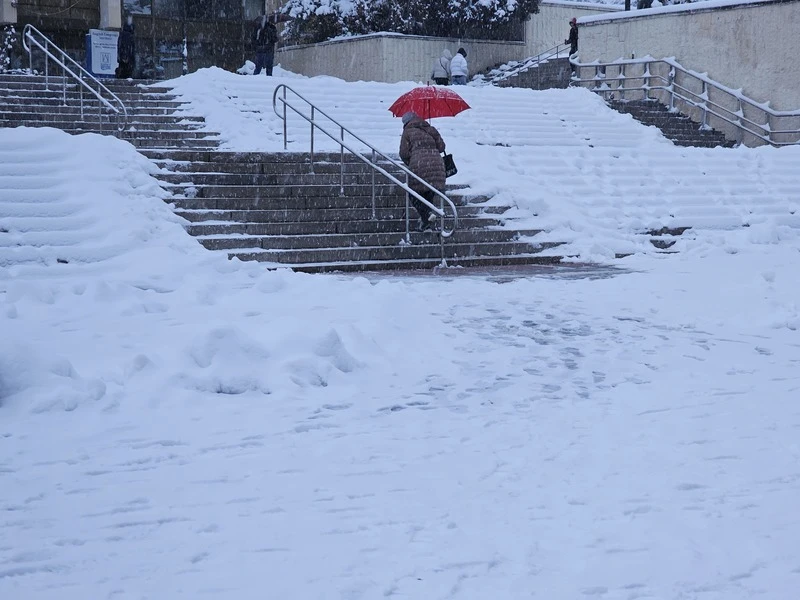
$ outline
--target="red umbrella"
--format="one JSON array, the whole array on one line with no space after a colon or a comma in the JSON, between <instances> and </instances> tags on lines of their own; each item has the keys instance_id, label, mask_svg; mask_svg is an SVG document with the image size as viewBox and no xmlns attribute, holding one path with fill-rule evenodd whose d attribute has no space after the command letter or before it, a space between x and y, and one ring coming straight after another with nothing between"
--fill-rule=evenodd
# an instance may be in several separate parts
<instances>
[{"instance_id":1,"label":"red umbrella","mask_svg":"<svg viewBox=\"0 0 800 600\"><path fill-rule=\"evenodd\" d=\"M395 117L400 117L409 112L413 112L425 119L447 116L454 116L471 107L459 95L448 88L433 86L426 86L416 88L400 96L389 109Z\"/></svg>"}]
</instances>

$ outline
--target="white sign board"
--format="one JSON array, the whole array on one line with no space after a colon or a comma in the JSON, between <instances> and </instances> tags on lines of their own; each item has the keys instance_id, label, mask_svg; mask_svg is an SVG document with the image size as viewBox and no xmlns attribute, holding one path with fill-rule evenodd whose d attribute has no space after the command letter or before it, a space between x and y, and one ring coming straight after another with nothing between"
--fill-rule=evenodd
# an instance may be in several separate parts
<instances>
[{"instance_id":1,"label":"white sign board","mask_svg":"<svg viewBox=\"0 0 800 600\"><path fill-rule=\"evenodd\" d=\"M90 71L96 75L114 76L118 64L117 57L117 48L118 32L90 29L89 32L90 43L88 49L91 54Z\"/></svg>"}]
</instances>

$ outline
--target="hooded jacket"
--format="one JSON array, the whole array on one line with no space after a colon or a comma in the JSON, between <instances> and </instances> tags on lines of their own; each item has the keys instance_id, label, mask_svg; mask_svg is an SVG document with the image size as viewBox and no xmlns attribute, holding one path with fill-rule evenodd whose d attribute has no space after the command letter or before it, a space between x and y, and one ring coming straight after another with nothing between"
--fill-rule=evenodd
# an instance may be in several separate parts
<instances>
[{"instance_id":1,"label":"hooded jacket","mask_svg":"<svg viewBox=\"0 0 800 600\"><path fill-rule=\"evenodd\" d=\"M118 38L117 50L118 54L118 62L127 63L133 63L135 56L135 40L134 27L132 22L126 22L123 26Z\"/></svg>"},{"instance_id":2,"label":"hooded jacket","mask_svg":"<svg viewBox=\"0 0 800 600\"><path fill-rule=\"evenodd\" d=\"M444 191L446 179L444 163L441 153L445 150L445 143L437 130L419 117L414 117L405 124L401 138L399 154L404 163L409 166L413 173L427 182L439 191ZM422 195L430 190L415 179L410 178L409 184L412 190Z\"/></svg>"},{"instance_id":3,"label":"hooded jacket","mask_svg":"<svg viewBox=\"0 0 800 600\"><path fill-rule=\"evenodd\" d=\"M432 79L440 78L449 79L450 75L450 63L452 58L452 54L448 49L444 49L440 57L434 61L431 76Z\"/></svg>"},{"instance_id":4,"label":"hooded jacket","mask_svg":"<svg viewBox=\"0 0 800 600\"><path fill-rule=\"evenodd\" d=\"M469 75L468 71L468 67L466 59L462 54L456 53L453 57L450 63L450 72L452 76L463 76L467 77Z\"/></svg>"}]
</instances>

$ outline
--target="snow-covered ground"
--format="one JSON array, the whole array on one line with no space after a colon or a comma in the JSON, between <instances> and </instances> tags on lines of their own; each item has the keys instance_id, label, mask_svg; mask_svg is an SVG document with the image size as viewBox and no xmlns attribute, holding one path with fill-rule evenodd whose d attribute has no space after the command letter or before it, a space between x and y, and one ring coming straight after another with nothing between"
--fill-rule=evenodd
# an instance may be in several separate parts
<instances>
[{"instance_id":1,"label":"snow-covered ground","mask_svg":"<svg viewBox=\"0 0 800 600\"><path fill-rule=\"evenodd\" d=\"M520 219L572 233L584 259L635 243L633 228L644 216L661 223L675 206L705 207L707 219L670 257L644 252L595 271L545 269L527 277L306 275L265 269L202 250L165 205L151 165L123 141L92 135L74 137L52 130L0 130L0 579L0 599L315 599L523 599L793 600L800 586L800 336L798 231L790 226L796 201L798 148L709 150L674 148L656 132L609 111L581 90L542 93L464 88L472 110L438 122L459 163L458 182L517 201ZM270 97L276 80L239 77L209 69L176 82L233 149L279 148ZM384 149L395 151L400 127L385 108L411 84L348 84L326 78L282 78L338 116ZM726 210L748 221L750 228L725 226Z\"/></svg>"}]
</instances>

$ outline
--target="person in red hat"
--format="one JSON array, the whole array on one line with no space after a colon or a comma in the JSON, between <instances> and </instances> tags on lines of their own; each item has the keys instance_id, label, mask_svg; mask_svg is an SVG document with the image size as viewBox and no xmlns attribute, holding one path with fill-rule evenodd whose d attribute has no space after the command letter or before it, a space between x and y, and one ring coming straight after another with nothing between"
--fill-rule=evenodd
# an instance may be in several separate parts
<instances>
[{"instance_id":1,"label":"person in red hat","mask_svg":"<svg viewBox=\"0 0 800 600\"><path fill-rule=\"evenodd\" d=\"M565 44L570 44L570 55L576 54L578 47L578 31L577 20L574 16L570 21L570 30L568 39L565 40Z\"/></svg>"}]
</instances>

